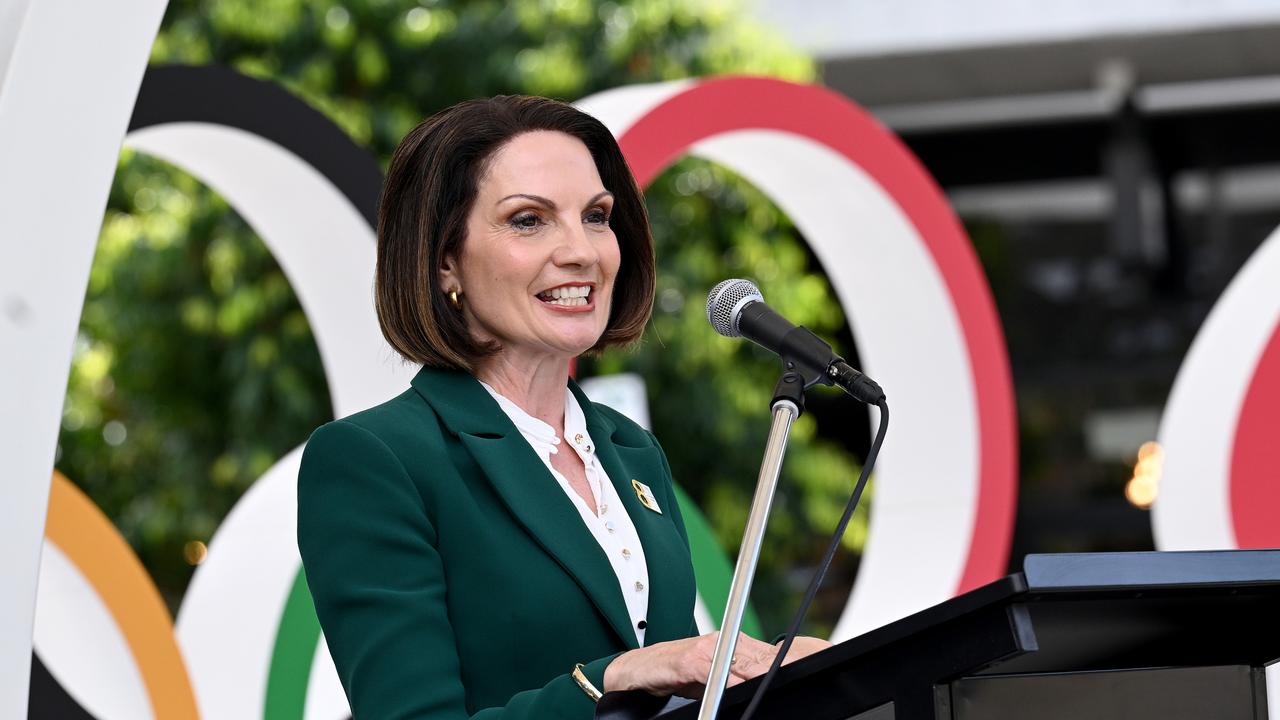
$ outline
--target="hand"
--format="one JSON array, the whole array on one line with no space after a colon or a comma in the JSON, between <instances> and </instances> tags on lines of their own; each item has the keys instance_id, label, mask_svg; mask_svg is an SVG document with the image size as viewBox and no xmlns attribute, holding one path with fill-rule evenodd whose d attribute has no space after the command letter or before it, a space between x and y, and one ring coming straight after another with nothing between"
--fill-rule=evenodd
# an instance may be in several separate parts
<instances>
[{"instance_id":1,"label":"hand","mask_svg":"<svg viewBox=\"0 0 1280 720\"><path fill-rule=\"evenodd\" d=\"M698 637L665 642L624 653L612 661L605 669L603 691L641 689L658 696L678 695L693 698L702 697L711 667L711 662L719 632L711 632ZM777 653L778 648L740 633L737 643L727 685L732 686L766 672Z\"/></svg>"},{"instance_id":2,"label":"hand","mask_svg":"<svg viewBox=\"0 0 1280 720\"><path fill-rule=\"evenodd\" d=\"M807 656L826 649L832 647L832 643L826 640L809 636L796 636L793 641L783 662L784 665L795 661ZM778 649L780 649L781 643L779 643Z\"/></svg>"}]
</instances>

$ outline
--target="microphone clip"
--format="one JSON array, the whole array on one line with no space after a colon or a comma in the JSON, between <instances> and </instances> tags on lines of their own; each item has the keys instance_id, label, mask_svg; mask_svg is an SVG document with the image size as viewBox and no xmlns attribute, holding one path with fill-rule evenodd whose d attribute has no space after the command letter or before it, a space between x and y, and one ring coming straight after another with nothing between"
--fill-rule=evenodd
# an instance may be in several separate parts
<instances>
[{"instance_id":1,"label":"microphone clip","mask_svg":"<svg viewBox=\"0 0 1280 720\"><path fill-rule=\"evenodd\" d=\"M797 407L797 416L803 412L805 391L817 384L833 385L835 380L828 370L834 362L841 360L824 341L806 328L799 325L785 334L780 344L780 355L784 370L775 387L772 406L783 400L792 402ZM828 363L820 368L813 358L829 358Z\"/></svg>"},{"instance_id":2,"label":"microphone clip","mask_svg":"<svg viewBox=\"0 0 1280 720\"><path fill-rule=\"evenodd\" d=\"M851 366L831 349L828 344L811 331L802 326L796 326L783 336L779 345L779 353L783 363L784 373L775 389L774 404L780 399L792 400L802 412L804 392L817 384L839 387L859 401L872 405L878 405L885 401L885 394L878 384Z\"/></svg>"}]
</instances>

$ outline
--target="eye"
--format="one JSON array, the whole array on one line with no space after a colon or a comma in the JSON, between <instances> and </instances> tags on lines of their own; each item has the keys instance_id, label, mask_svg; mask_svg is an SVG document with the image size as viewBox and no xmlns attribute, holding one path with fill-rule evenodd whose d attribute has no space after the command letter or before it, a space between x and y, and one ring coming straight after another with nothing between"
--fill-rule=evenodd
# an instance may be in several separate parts
<instances>
[{"instance_id":1,"label":"eye","mask_svg":"<svg viewBox=\"0 0 1280 720\"><path fill-rule=\"evenodd\" d=\"M595 207L588 211L584 216L584 222L592 224L607 225L609 221L609 213L604 207Z\"/></svg>"},{"instance_id":2,"label":"eye","mask_svg":"<svg viewBox=\"0 0 1280 720\"><path fill-rule=\"evenodd\" d=\"M514 216L508 221L511 226L518 231L526 232L535 230L544 223L540 217L535 213L531 212L523 212Z\"/></svg>"}]
</instances>

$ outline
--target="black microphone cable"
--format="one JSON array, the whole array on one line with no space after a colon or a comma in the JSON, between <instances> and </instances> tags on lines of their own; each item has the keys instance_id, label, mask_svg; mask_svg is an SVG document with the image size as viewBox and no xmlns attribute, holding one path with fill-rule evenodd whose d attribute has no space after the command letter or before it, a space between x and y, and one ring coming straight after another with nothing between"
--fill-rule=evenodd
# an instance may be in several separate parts
<instances>
[{"instance_id":1,"label":"black microphone cable","mask_svg":"<svg viewBox=\"0 0 1280 720\"><path fill-rule=\"evenodd\" d=\"M770 667L755 690L751 700L739 720L750 720L763 698L784 660L833 559L861 497L877 457L887 429L889 414L886 400L882 397L876 404L880 411L880 418L877 431L869 450L867 458L849 501L829 543L821 563L815 573L795 614L781 646Z\"/></svg>"}]
</instances>

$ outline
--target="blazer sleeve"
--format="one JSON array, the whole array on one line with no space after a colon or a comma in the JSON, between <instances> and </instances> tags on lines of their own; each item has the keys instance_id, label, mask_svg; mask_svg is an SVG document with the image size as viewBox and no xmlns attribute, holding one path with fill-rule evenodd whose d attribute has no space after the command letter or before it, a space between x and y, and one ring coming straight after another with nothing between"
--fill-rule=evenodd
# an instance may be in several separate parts
<instances>
[{"instance_id":1,"label":"blazer sleeve","mask_svg":"<svg viewBox=\"0 0 1280 720\"><path fill-rule=\"evenodd\" d=\"M307 444L301 464L298 491L298 544L317 615L356 720L459 720L468 716L454 636L447 614L445 576L435 530L418 491L397 456L374 434L354 423L339 420L317 430ZM469 717L486 719L563 718L567 720L590 720L596 707L567 673L551 679L544 687L516 693L504 707L486 709ZM616 655L584 662L584 672L597 688L602 688L604 669Z\"/></svg>"}]
</instances>

